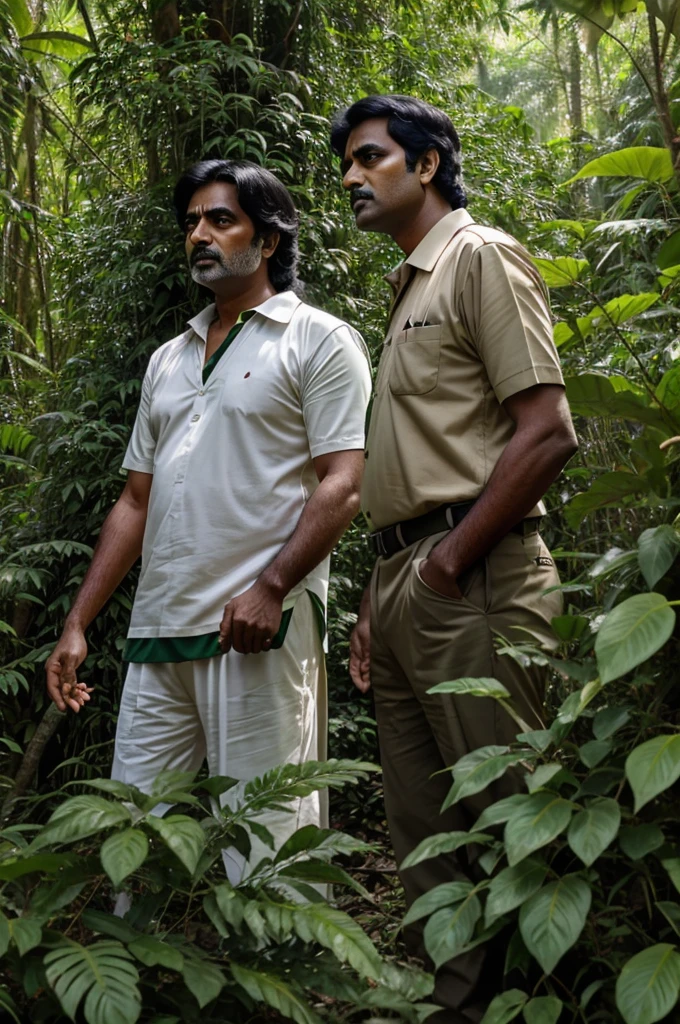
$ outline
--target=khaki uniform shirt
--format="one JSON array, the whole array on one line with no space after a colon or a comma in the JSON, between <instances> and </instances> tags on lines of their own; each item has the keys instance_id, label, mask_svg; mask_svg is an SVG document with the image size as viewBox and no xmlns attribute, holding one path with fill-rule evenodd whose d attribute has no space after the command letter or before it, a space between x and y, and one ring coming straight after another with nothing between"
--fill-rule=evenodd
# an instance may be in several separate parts
<instances>
[{"instance_id":1,"label":"khaki uniform shirt","mask_svg":"<svg viewBox=\"0 0 680 1024\"><path fill-rule=\"evenodd\" d=\"M373 530L419 516L444 503L475 500L481 493L516 426L501 403L516 393L540 383L564 384L554 343L547 291L525 248L504 232L476 224L463 208L441 218L389 280L396 292L378 371L367 442L366 467L362 490L362 508ZM543 506L537 506L530 514L540 515Z\"/></svg>"}]
</instances>

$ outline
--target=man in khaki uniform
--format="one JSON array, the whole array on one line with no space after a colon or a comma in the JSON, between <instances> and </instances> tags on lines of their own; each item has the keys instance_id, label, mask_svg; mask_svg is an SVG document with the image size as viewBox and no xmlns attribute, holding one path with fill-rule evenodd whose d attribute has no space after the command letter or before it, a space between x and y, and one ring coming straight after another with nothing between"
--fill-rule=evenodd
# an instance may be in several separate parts
<instances>
[{"instance_id":1,"label":"man in khaki uniform","mask_svg":"<svg viewBox=\"0 0 680 1024\"><path fill-rule=\"evenodd\" d=\"M561 611L559 592L543 593L559 579L539 532L543 494L577 447L552 334L546 289L527 252L509 235L473 222L461 184L460 142L446 114L410 96L371 96L359 101L337 118L331 135L359 229L390 234L407 258L389 278L394 294L376 385L368 436L362 503L378 558L351 642L350 674L362 692L373 686L383 765L387 815L398 864L423 839L436 832L469 828L485 805L512 790L513 778L503 779L488 791L439 813L452 780L440 771L480 745L510 743L518 729L496 701L427 693L438 682L467 676L499 678L530 727L540 727L544 679L542 671L496 653L496 638L555 645L550 619ZM435 999L444 1009L429 1020L458 1024L479 1020L502 984L502 966L482 946L447 963L438 973ZM401 873L408 903L438 884L480 873L464 853L428 860ZM422 954L421 934L415 928L407 937Z\"/></svg>"}]
</instances>

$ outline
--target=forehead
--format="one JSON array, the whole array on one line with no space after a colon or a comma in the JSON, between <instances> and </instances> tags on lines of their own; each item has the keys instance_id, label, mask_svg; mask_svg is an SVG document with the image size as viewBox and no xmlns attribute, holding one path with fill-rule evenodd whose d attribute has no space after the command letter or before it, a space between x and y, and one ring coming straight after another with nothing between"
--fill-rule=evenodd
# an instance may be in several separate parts
<instances>
[{"instance_id":1,"label":"forehead","mask_svg":"<svg viewBox=\"0 0 680 1024\"><path fill-rule=\"evenodd\" d=\"M347 142L345 153L346 158L351 156L358 148L372 144L385 148L391 148L399 146L388 133L388 118L371 118L359 124L350 132Z\"/></svg>"},{"instance_id":2,"label":"forehead","mask_svg":"<svg viewBox=\"0 0 680 1024\"><path fill-rule=\"evenodd\" d=\"M187 213L200 213L205 210L220 207L228 207L234 214L246 216L239 203L237 188L233 183L214 181L200 187L194 192L189 201Z\"/></svg>"}]
</instances>

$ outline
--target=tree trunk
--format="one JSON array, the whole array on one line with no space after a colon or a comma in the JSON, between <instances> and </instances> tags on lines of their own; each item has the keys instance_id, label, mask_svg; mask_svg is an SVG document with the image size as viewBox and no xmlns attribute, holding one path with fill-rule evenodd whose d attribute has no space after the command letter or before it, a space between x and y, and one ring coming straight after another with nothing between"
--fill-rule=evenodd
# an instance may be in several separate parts
<instances>
[{"instance_id":1,"label":"tree trunk","mask_svg":"<svg viewBox=\"0 0 680 1024\"><path fill-rule=\"evenodd\" d=\"M663 59L658 33L656 17L648 10L648 21L651 53L654 71L654 99L658 117L660 122L664 143L671 156L676 177L680 185L680 141L675 132L668 93L665 85Z\"/></svg>"}]
</instances>

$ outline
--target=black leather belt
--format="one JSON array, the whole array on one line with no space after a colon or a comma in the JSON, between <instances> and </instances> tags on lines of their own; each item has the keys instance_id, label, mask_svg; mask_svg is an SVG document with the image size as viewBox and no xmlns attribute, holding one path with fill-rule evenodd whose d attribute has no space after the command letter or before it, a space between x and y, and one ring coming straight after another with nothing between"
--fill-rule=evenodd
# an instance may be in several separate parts
<instances>
[{"instance_id":1,"label":"black leather belt","mask_svg":"<svg viewBox=\"0 0 680 1024\"><path fill-rule=\"evenodd\" d=\"M461 522L473 506L475 502L463 502L443 505L425 514L390 526L371 534L370 538L376 554L386 558L429 536L452 529ZM538 532L542 516L525 518L511 528L511 532L526 536Z\"/></svg>"}]
</instances>

